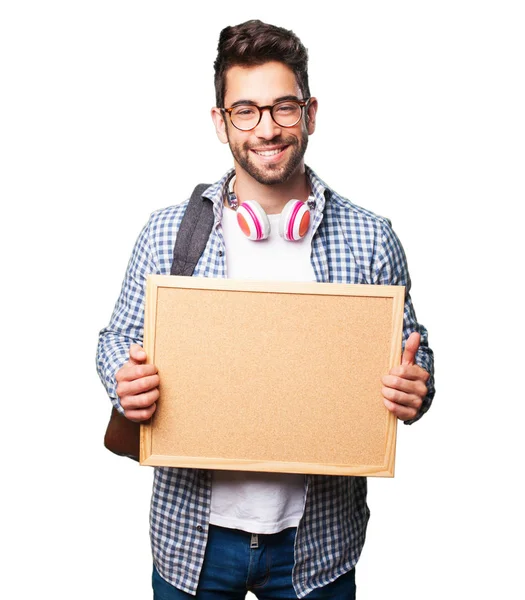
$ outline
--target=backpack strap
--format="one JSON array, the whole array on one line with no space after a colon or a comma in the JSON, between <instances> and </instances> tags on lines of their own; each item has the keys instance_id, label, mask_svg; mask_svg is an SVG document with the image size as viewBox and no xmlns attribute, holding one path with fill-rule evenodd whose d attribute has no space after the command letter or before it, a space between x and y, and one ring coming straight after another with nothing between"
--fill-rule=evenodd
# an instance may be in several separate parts
<instances>
[{"instance_id":1,"label":"backpack strap","mask_svg":"<svg viewBox=\"0 0 525 600\"><path fill-rule=\"evenodd\" d=\"M181 223L176 239L171 275L192 275L195 267L205 247L213 226L214 218L212 201L201 196L209 184L199 184L195 189L191 197ZM137 461L139 460L139 449L140 431L138 423L130 421L113 408L104 439L105 446L112 452L121 456L125 456Z\"/></svg>"},{"instance_id":2,"label":"backpack strap","mask_svg":"<svg viewBox=\"0 0 525 600\"><path fill-rule=\"evenodd\" d=\"M191 196L176 237L173 256L173 260L170 275L178 275L191 276L204 250L208 240L214 223L213 204L209 199L202 196L203 192L208 188L210 184L199 184L195 188Z\"/></svg>"}]
</instances>

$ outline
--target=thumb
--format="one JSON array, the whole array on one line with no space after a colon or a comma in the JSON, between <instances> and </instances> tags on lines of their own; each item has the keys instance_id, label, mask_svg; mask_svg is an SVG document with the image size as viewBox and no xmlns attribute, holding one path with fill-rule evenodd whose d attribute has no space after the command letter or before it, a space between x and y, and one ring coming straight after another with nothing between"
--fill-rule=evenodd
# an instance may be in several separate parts
<instances>
[{"instance_id":1,"label":"thumb","mask_svg":"<svg viewBox=\"0 0 525 600\"><path fill-rule=\"evenodd\" d=\"M418 332L412 332L406 342L402 357L401 364L404 365L411 365L415 364L415 357L420 344L420 340L421 336Z\"/></svg>"},{"instance_id":2,"label":"thumb","mask_svg":"<svg viewBox=\"0 0 525 600\"><path fill-rule=\"evenodd\" d=\"M129 365L136 365L143 364L146 360L146 354L142 347L137 344L133 344L130 346L129 357Z\"/></svg>"}]
</instances>

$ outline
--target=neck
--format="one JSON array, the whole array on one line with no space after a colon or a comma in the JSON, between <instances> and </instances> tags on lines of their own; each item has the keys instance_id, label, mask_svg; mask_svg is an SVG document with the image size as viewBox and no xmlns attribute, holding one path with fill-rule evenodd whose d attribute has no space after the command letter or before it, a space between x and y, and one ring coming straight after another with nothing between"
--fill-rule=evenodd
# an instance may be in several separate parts
<instances>
[{"instance_id":1,"label":"neck","mask_svg":"<svg viewBox=\"0 0 525 600\"><path fill-rule=\"evenodd\" d=\"M287 202L291 199L295 199L303 201L307 201L310 191L310 185L305 172L304 164L301 164L294 174L284 183L269 185L260 183L243 170L236 164L236 177L234 189L239 205L246 200L256 200L260 204L267 214L280 214Z\"/></svg>"}]
</instances>

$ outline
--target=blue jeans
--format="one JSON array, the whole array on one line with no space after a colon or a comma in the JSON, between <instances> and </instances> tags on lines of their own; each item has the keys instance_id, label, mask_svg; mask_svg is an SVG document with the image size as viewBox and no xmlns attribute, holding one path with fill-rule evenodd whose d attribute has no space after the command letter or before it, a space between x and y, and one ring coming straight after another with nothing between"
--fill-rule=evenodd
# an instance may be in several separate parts
<instances>
[{"instance_id":1,"label":"blue jeans","mask_svg":"<svg viewBox=\"0 0 525 600\"><path fill-rule=\"evenodd\" d=\"M209 533L204 562L199 581L196 600L240 600L245 598L247 591L252 592L259 600L284 599L293 599L297 598L292 585L292 569L294 562L294 545L296 529L290 528L276 534L253 536L247 532L210 525ZM306 598L311 599L356 600L355 572L352 570L326 586L312 591ZM164 580L154 566L152 581L154 593L154 600L195 600L195 597L179 590Z\"/></svg>"}]
</instances>

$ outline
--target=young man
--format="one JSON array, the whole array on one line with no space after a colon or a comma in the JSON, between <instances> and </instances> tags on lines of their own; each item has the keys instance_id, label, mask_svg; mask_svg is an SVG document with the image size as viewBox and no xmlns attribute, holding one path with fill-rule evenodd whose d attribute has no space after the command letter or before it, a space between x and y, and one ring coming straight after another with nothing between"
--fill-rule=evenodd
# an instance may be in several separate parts
<instances>
[{"instance_id":1,"label":"young man","mask_svg":"<svg viewBox=\"0 0 525 600\"><path fill-rule=\"evenodd\" d=\"M326 185L303 161L309 137L315 130L318 101L309 94L306 50L294 33L255 20L222 30L215 65L216 103L211 115L220 141L230 146L235 167L202 194L213 202L215 223L194 275L202 276L400 285L407 286L404 317L404 349L402 363L383 378L384 405L404 422L412 423L428 410L433 396L433 359L424 327L417 323L409 294L409 277L403 250L388 221L350 203ZM355 598L354 569L363 547L368 517L366 478L156 468L151 509L151 535L154 561L153 584L156 598L244 598L248 589L261 598ZM115 406L131 420L139 422L151 418L157 405L159 378L155 366L145 364L146 356L142 348L144 284L148 273L169 274L174 243L187 203L154 212L138 238L109 327L100 331L98 371ZM285 214L290 199L300 200L292 208L303 216L295 229ZM278 236L279 227L292 238L292 242ZM253 241L246 236L262 238L271 229L265 241Z\"/></svg>"}]
</instances>

